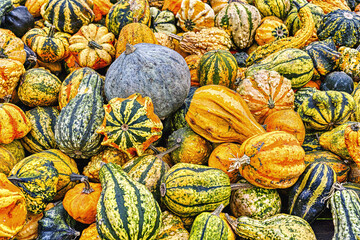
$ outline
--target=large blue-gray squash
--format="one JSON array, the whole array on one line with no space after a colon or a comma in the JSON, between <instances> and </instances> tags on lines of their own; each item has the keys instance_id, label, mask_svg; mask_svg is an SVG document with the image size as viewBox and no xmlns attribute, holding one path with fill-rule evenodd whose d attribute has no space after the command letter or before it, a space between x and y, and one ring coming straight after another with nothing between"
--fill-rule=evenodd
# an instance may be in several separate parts
<instances>
[{"instance_id":1,"label":"large blue-gray squash","mask_svg":"<svg viewBox=\"0 0 360 240\"><path fill-rule=\"evenodd\" d=\"M175 51L169 48L160 45L145 43L140 43L133 46L128 44L125 52L123 53L112 63L107 72L105 82L105 94L107 99L110 100L117 97L126 98L135 93L140 93L141 95L150 97L154 105L154 111L161 119L165 118L178 109L183 104L185 99L188 94L190 87L190 71L183 57Z\"/></svg>"}]
</instances>

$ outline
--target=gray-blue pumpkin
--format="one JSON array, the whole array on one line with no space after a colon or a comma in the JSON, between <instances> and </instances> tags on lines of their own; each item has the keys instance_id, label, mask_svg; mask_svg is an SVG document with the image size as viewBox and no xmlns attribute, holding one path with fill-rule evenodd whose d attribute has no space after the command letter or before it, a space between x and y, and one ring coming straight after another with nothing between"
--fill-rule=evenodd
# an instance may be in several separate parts
<instances>
[{"instance_id":1,"label":"gray-blue pumpkin","mask_svg":"<svg viewBox=\"0 0 360 240\"><path fill-rule=\"evenodd\" d=\"M105 95L108 100L118 97L122 98L126 98L135 93L139 93L144 96L149 96L152 100L154 107L154 111L161 119L165 118L178 109L183 103L188 94L190 87L190 71L183 57L175 51L166 47L160 45L145 43L140 43L133 46L128 44L125 52L123 53L112 63L107 72L105 82Z\"/></svg>"}]
</instances>

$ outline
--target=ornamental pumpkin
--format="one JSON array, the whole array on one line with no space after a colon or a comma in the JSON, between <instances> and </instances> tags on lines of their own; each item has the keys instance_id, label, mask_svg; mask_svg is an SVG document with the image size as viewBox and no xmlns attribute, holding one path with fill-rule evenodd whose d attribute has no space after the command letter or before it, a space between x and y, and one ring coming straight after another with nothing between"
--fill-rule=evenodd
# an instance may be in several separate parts
<instances>
[{"instance_id":1,"label":"ornamental pumpkin","mask_svg":"<svg viewBox=\"0 0 360 240\"><path fill-rule=\"evenodd\" d=\"M181 7L182 0L164 0L164 2L162 8L163 12L164 10L168 10L172 12L173 12L174 16L175 15L177 14Z\"/></svg>"},{"instance_id":2,"label":"ornamental pumpkin","mask_svg":"<svg viewBox=\"0 0 360 240\"><path fill-rule=\"evenodd\" d=\"M95 17L94 13L85 0L50 0L41 6L41 14L44 19L51 24L55 26L55 28L61 32L72 34L77 32L83 25L87 25L93 21Z\"/></svg>"},{"instance_id":3,"label":"ornamental pumpkin","mask_svg":"<svg viewBox=\"0 0 360 240\"><path fill-rule=\"evenodd\" d=\"M255 32L260 24L261 20L261 16L259 10L255 7L251 5L245 3L231 2L218 13L215 18L215 26L224 29L231 37L234 44L240 49L242 49L250 47L254 39Z\"/></svg>"},{"instance_id":4,"label":"ornamental pumpkin","mask_svg":"<svg viewBox=\"0 0 360 240\"><path fill-rule=\"evenodd\" d=\"M0 147L0 173L2 173L6 175L8 175L13 167L15 166L18 161L17 160L10 151L8 151L5 147L1 146Z\"/></svg>"},{"instance_id":5,"label":"ornamental pumpkin","mask_svg":"<svg viewBox=\"0 0 360 240\"><path fill-rule=\"evenodd\" d=\"M10 11L5 14L1 16L2 20L0 26L2 28L11 30L17 37L21 37L29 30L34 27L34 18L25 6L17 6Z\"/></svg>"},{"instance_id":6,"label":"ornamental pumpkin","mask_svg":"<svg viewBox=\"0 0 360 240\"><path fill-rule=\"evenodd\" d=\"M5 29L1 29L0 32L0 58L3 59L10 59L19 61L22 64L24 64L26 60L26 53L24 49L24 44L21 40L20 38L16 37L14 33L9 30Z\"/></svg>"},{"instance_id":7,"label":"ornamental pumpkin","mask_svg":"<svg viewBox=\"0 0 360 240\"><path fill-rule=\"evenodd\" d=\"M141 23L130 23L123 27L120 32L118 40L116 44L116 58L120 56L126 49L126 45L129 44L134 45L140 43L145 43L158 44L157 39L156 39L154 34L150 28L146 25Z\"/></svg>"},{"instance_id":8,"label":"ornamental pumpkin","mask_svg":"<svg viewBox=\"0 0 360 240\"><path fill-rule=\"evenodd\" d=\"M173 37L172 39L170 36L163 32L155 32L154 35L159 45L161 45L167 47L171 49L174 49L175 47L175 45L173 41Z\"/></svg>"},{"instance_id":9,"label":"ornamental pumpkin","mask_svg":"<svg viewBox=\"0 0 360 240\"><path fill-rule=\"evenodd\" d=\"M43 218L43 213L35 214L29 212L27 215L26 220L26 222L22 229L16 234L15 239L18 240L28 240L37 239L38 235L38 221Z\"/></svg>"},{"instance_id":10,"label":"ornamental pumpkin","mask_svg":"<svg viewBox=\"0 0 360 240\"><path fill-rule=\"evenodd\" d=\"M321 85L321 89L322 91L326 91L330 90L348 92L346 93L352 94L354 90L354 83L351 77L344 72L342 72L334 71L327 75L326 75L325 79ZM354 100L356 101L355 97Z\"/></svg>"},{"instance_id":11,"label":"ornamental pumpkin","mask_svg":"<svg viewBox=\"0 0 360 240\"><path fill-rule=\"evenodd\" d=\"M175 24L176 21L175 16L170 10L160 11L158 8L152 7L150 9L150 14L152 19L151 28L156 32L162 32L167 34L170 33L176 34L177 30Z\"/></svg>"},{"instance_id":12,"label":"ornamental pumpkin","mask_svg":"<svg viewBox=\"0 0 360 240\"><path fill-rule=\"evenodd\" d=\"M255 0L254 3L255 3L255 7L257 7L261 14L265 17L270 16L274 16L284 20L288 14L290 10L290 5L291 1L289 0Z\"/></svg>"},{"instance_id":13,"label":"ornamental pumpkin","mask_svg":"<svg viewBox=\"0 0 360 240\"><path fill-rule=\"evenodd\" d=\"M185 228L183 223L180 217L177 216L168 211L164 211L162 214L162 222L157 240L169 240L184 239L188 239L189 237L189 233Z\"/></svg>"},{"instance_id":14,"label":"ornamental pumpkin","mask_svg":"<svg viewBox=\"0 0 360 240\"><path fill-rule=\"evenodd\" d=\"M259 70L249 77L240 82L236 90L243 99L244 99L248 106L250 111L254 117L260 124L264 123L266 117L272 113L284 109L294 109L294 93L291 87L291 81L285 78L278 73L274 71L263 70Z\"/></svg>"},{"instance_id":15,"label":"ornamental pumpkin","mask_svg":"<svg viewBox=\"0 0 360 240\"><path fill-rule=\"evenodd\" d=\"M46 4L49 0L26 0L25 4L25 8L26 6L28 10L33 16L34 17L40 17L41 15L41 9L42 5Z\"/></svg>"},{"instance_id":16,"label":"ornamental pumpkin","mask_svg":"<svg viewBox=\"0 0 360 240\"><path fill-rule=\"evenodd\" d=\"M65 195L62 203L63 203L64 208L71 217L77 221L86 224L90 224L96 222L96 213L97 203L100 197L102 189L100 183L92 183L88 181L86 176L79 175L75 176L70 176L71 181L82 181L71 189L67 191Z\"/></svg>"},{"instance_id":17,"label":"ornamental pumpkin","mask_svg":"<svg viewBox=\"0 0 360 240\"><path fill-rule=\"evenodd\" d=\"M6 239L11 239L22 229L26 222L27 211L26 206L25 198L20 189L11 183L7 178L5 174L0 173L0 238L5 240Z\"/></svg>"},{"instance_id":18,"label":"ornamental pumpkin","mask_svg":"<svg viewBox=\"0 0 360 240\"><path fill-rule=\"evenodd\" d=\"M185 60L189 68L191 76L191 86L199 87L200 85L198 77L198 67L201 57L201 55L192 54L194 55L190 55L186 57L185 56Z\"/></svg>"},{"instance_id":19,"label":"ornamental pumpkin","mask_svg":"<svg viewBox=\"0 0 360 240\"><path fill-rule=\"evenodd\" d=\"M352 159L357 165L359 168L360 166L360 152L359 154L360 148L360 140L359 142L360 136L360 124L358 123L352 123L345 128L344 136L345 142L346 147Z\"/></svg>"},{"instance_id":20,"label":"ornamental pumpkin","mask_svg":"<svg viewBox=\"0 0 360 240\"><path fill-rule=\"evenodd\" d=\"M135 1L120 0L113 5L109 11L106 18L106 27L117 37L124 26L128 24L136 21L145 25L150 26L151 19L150 14L150 10L148 0L133 0Z\"/></svg>"},{"instance_id":21,"label":"ornamental pumpkin","mask_svg":"<svg viewBox=\"0 0 360 240\"><path fill-rule=\"evenodd\" d=\"M54 26L50 28L46 27L42 29L38 28L34 28L28 31L22 38L26 45L30 47L37 55L41 61L48 62L55 62L61 60L65 58L69 55L69 45L68 40L71 36L69 34L61 32L55 32Z\"/></svg>"},{"instance_id":22,"label":"ornamental pumpkin","mask_svg":"<svg viewBox=\"0 0 360 240\"><path fill-rule=\"evenodd\" d=\"M21 140L15 140L8 144L1 144L0 146L1 146L8 150L15 158L17 162L21 161L24 157L25 159L25 151L23 146L20 141Z\"/></svg>"},{"instance_id":23,"label":"ornamental pumpkin","mask_svg":"<svg viewBox=\"0 0 360 240\"><path fill-rule=\"evenodd\" d=\"M337 63L338 65L339 70L344 72L354 79L354 81L359 81L360 79L360 52L355 49L343 46L338 49L338 50L341 55Z\"/></svg>"},{"instance_id":24,"label":"ornamental pumpkin","mask_svg":"<svg viewBox=\"0 0 360 240\"><path fill-rule=\"evenodd\" d=\"M19 139L25 136L31 129L31 124L29 120L26 116L24 112L17 106L13 104L9 103L1 103L0 106L0 144L6 144L10 143L15 139Z\"/></svg>"},{"instance_id":25,"label":"ornamental pumpkin","mask_svg":"<svg viewBox=\"0 0 360 240\"><path fill-rule=\"evenodd\" d=\"M238 168L240 173L247 181L256 186L269 189L282 188L286 188L290 187L294 184L305 169L304 156L305 158L305 152L296 138L291 134L281 131L274 131L256 135L247 139L241 146L239 157L233 164L233 167Z\"/></svg>"},{"instance_id":26,"label":"ornamental pumpkin","mask_svg":"<svg viewBox=\"0 0 360 240\"><path fill-rule=\"evenodd\" d=\"M69 49L70 53L74 55L77 61L81 67L89 67L96 70L107 66L111 64L112 60L115 56L115 49L113 45L115 40L115 37L113 33L109 32L107 28L101 25L89 24L81 27L80 30L69 39Z\"/></svg>"},{"instance_id":27,"label":"ornamental pumpkin","mask_svg":"<svg viewBox=\"0 0 360 240\"><path fill-rule=\"evenodd\" d=\"M230 3L233 2L247 2L249 4L254 5L254 1L252 0L245 1L237 0L210 0L209 2L215 13L215 15Z\"/></svg>"},{"instance_id":28,"label":"ornamental pumpkin","mask_svg":"<svg viewBox=\"0 0 360 240\"><path fill-rule=\"evenodd\" d=\"M149 147L149 145L157 140L161 137L163 127L159 117L154 114L154 110L152 102L149 97L143 97L139 94L134 94L126 98L115 98L110 100L108 104L104 106L105 114L104 120L101 126L96 132L105 136L104 141L100 144L108 146L114 147L124 152L130 157L141 156L145 150Z\"/></svg>"},{"instance_id":29,"label":"ornamental pumpkin","mask_svg":"<svg viewBox=\"0 0 360 240\"><path fill-rule=\"evenodd\" d=\"M214 50L206 53L200 58L199 63L197 68L198 72L197 74L199 81L200 86L216 84L217 85L222 85L227 87L231 89L235 89L235 81L236 79L238 66L235 58L229 51L223 50Z\"/></svg>"},{"instance_id":30,"label":"ornamental pumpkin","mask_svg":"<svg viewBox=\"0 0 360 240\"><path fill-rule=\"evenodd\" d=\"M18 93L19 99L26 105L31 107L42 106L52 106L57 104L58 96L60 89L61 85L61 81L54 75L48 70L40 68L34 68L29 70L22 76L20 86L19 84Z\"/></svg>"},{"instance_id":31,"label":"ornamental pumpkin","mask_svg":"<svg viewBox=\"0 0 360 240\"><path fill-rule=\"evenodd\" d=\"M59 76L62 71L63 67L62 68L62 63L61 61L53 62L44 62L38 59L37 60L37 64L36 68L43 68L49 71L56 76Z\"/></svg>"},{"instance_id":32,"label":"ornamental pumpkin","mask_svg":"<svg viewBox=\"0 0 360 240\"><path fill-rule=\"evenodd\" d=\"M98 235L96 223L94 223L90 225L90 226L83 230L79 239L80 240L101 240L100 236Z\"/></svg>"},{"instance_id":33,"label":"ornamental pumpkin","mask_svg":"<svg viewBox=\"0 0 360 240\"><path fill-rule=\"evenodd\" d=\"M325 14L338 10L345 10L349 11L351 10L348 5L347 5L345 0L312 0L311 3L316 5L322 8Z\"/></svg>"},{"instance_id":34,"label":"ornamental pumpkin","mask_svg":"<svg viewBox=\"0 0 360 240\"><path fill-rule=\"evenodd\" d=\"M178 20L178 26L182 28L183 31L200 31L201 29L213 27L214 25L214 21L215 15L213 9L209 5L205 3L200 0L183 0L181 3L181 7L176 16Z\"/></svg>"},{"instance_id":35,"label":"ornamental pumpkin","mask_svg":"<svg viewBox=\"0 0 360 240\"><path fill-rule=\"evenodd\" d=\"M93 8L92 9L95 15L94 23L95 22L99 22L103 17L107 15L113 5L110 0L92 0L93 4Z\"/></svg>"},{"instance_id":36,"label":"ornamental pumpkin","mask_svg":"<svg viewBox=\"0 0 360 240\"><path fill-rule=\"evenodd\" d=\"M259 46L269 43L276 40L288 37L289 35L288 29L286 27L280 19L273 19L276 17L265 17L261 22L260 26L256 29L255 38L255 40Z\"/></svg>"},{"instance_id":37,"label":"ornamental pumpkin","mask_svg":"<svg viewBox=\"0 0 360 240\"><path fill-rule=\"evenodd\" d=\"M11 99L11 97L16 87L17 86L21 76L25 73L25 69L22 63L16 60L8 59L0 59L0 74L1 72L0 79L0 98L3 99Z\"/></svg>"},{"instance_id":38,"label":"ornamental pumpkin","mask_svg":"<svg viewBox=\"0 0 360 240\"><path fill-rule=\"evenodd\" d=\"M251 113L246 103L238 93L224 86L216 85L208 85L198 88L195 92L191 100L190 105L186 113L185 118L192 130L209 141L217 143L228 142L236 142L241 143L250 137L265 132L261 125L259 125Z\"/></svg>"}]
</instances>

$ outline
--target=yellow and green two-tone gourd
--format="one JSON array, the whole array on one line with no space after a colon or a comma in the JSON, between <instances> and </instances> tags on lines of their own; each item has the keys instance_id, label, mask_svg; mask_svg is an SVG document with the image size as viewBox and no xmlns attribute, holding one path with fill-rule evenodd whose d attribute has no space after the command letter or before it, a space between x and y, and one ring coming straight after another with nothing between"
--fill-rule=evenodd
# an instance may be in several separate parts
<instances>
[{"instance_id":1,"label":"yellow and green two-tone gourd","mask_svg":"<svg viewBox=\"0 0 360 240\"><path fill-rule=\"evenodd\" d=\"M160 240L172 240L185 239L189 239L189 232L185 229L184 224L181 218L169 212L170 211L166 211L162 213L162 222L158 237L157 239Z\"/></svg>"},{"instance_id":2,"label":"yellow and green two-tone gourd","mask_svg":"<svg viewBox=\"0 0 360 240\"><path fill-rule=\"evenodd\" d=\"M167 34L171 33L176 34L177 30L176 25L175 26L176 20L174 15L172 11L167 10L161 11L157 8L155 7L151 7L150 10L151 20L152 18L151 24L151 28L152 28L154 32L163 32Z\"/></svg>"},{"instance_id":3,"label":"yellow and green two-tone gourd","mask_svg":"<svg viewBox=\"0 0 360 240\"><path fill-rule=\"evenodd\" d=\"M158 204L149 190L144 185L133 180L123 171L121 167L116 164L110 163L106 163L100 170L100 180L102 187L102 192L97 207L97 229L101 239L115 239L132 240L136 239L151 240L156 240L159 232L161 223L161 211Z\"/></svg>"},{"instance_id":4,"label":"yellow and green two-tone gourd","mask_svg":"<svg viewBox=\"0 0 360 240\"><path fill-rule=\"evenodd\" d=\"M285 19L288 14L290 10L290 5L291 1L289 0L255 0L254 2L256 7L257 7L263 17L271 16L275 16L283 20Z\"/></svg>"},{"instance_id":5,"label":"yellow and green two-tone gourd","mask_svg":"<svg viewBox=\"0 0 360 240\"><path fill-rule=\"evenodd\" d=\"M195 164L183 163L178 163L172 167L162 179L161 188L161 194L163 203L175 214L182 217L195 216L206 211L214 211L221 203L225 206L229 204L230 197L231 193L230 180L226 173L219 169Z\"/></svg>"}]
</instances>

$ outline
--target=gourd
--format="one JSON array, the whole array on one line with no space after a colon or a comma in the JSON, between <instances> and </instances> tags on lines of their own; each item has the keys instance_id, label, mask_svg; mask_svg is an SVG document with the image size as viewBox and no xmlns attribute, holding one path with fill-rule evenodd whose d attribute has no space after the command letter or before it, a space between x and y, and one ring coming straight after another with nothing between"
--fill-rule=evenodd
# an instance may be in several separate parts
<instances>
[{"instance_id":1,"label":"gourd","mask_svg":"<svg viewBox=\"0 0 360 240\"><path fill-rule=\"evenodd\" d=\"M189 233L185 228L181 218L173 214L168 211L166 211L162 213L162 222L157 240L171 240L184 239L188 239L189 237Z\"/></svg>"},{"instance_id":2,"label":"gourd","mask_svg":"<svg viewBox=\"0 0 360 240\"><path fill-rule=\"evenodd\" d=\"M317 89L312 87L302 87L298 89L297 90L295 94L294 105L295 106L294 110L297 111L297 110L301 105L304 101L306 99L310 97L313 93L317 91Z\"/></svg>"},{"instance_id":3,"label":"gourd","mask_svg":"<svg viewBox=\"0 0 360 240\"><path fill-rule=\"evenodd\" d=\"M32 15L34 18L42 16L41 15L40 13L42 5L47 4L45 3L49 0L26 0L25 2L25 6Z\"/></svg>"},{"instance_id":4,"label":"gourd","mask_svg":"<svg viewBox=\"0 0 360 240\"><path fill-rule=\"evenodd\" d=\"M159 45L161 45L167 47L171 49L175 49L175 45L172 38L170 36L163 32L155 32L154 35Z\"/></svg>"},{"instance_id":5,"label":"gourd","mask_svg":"<svg viewBox=\"0 0 360 240\"><path fill-rule=\"evenodd\" d=\"M90 225L90 226L83 230L79 239L80 240L101 240L100 236L98 234L97 230L96 223L94 223Z\"/></svg>"},{"instance_id":6,"label":"gourd","mask_svg":"<svg viewBox=\"0 0 360 240\"><path fill-rule=\"evenodd\" d=\"M291 1L289 0L272 0L268 1L264 0L255 0L254 3L255 3L255 7L257 7L262 15L263 16L265 17L270 16L274 16L284 20L288 14L290 10L290 5Z\"/></svg>"},{"instance_id":7,"label":"gourd","mask_svg":"<svg viewBox=\"0 0 360 240\"><path fill-rule=\"evenodd\" d=\"M135 93L140 93L141 95L150 97L154 105L154 111L157 116L162 119L168 116L182 105L190 89L190 73L187 65L182 56L173 50L159 45L144 43L139 43L134 46L128 45L127 50L114 61L110 66L107 72L105 80L105 94L107 99L110 100L117 97L126 98ZM143 59L147 59L144 63ZM156 72L153 71L156 67Z\"/></svg>"},{"instance_id":8,"label":"gourd","mask_svg":"<svg viewBox=\"0 0 360 240\"><path fill-rule=\"evenodd\" d=\"M285 38L289 36L289 32L287 28L280 19L277 18L273 16L269 16L271 17L266 17L262 20L260 25L256 30L255 36L255 40L259 46L266 44L279 39Z\"/></svg>"},{"instance_id":9,"label":"gourd","mask_svg":"<svg viewBox=\"0 0 360 240\"><path fill-rule=\"evenodd\" d=\"M0 146L1 146L8 150L15 158L17 162L23 160L21 159L25 158L25 152L24 148L21 143L20 140L15 140L8 144L1 144Z\"/></svg>"},{"instance_id":10,"label":"gourd","mask_svg":"<svg viewBox=\"0 0 360 240\"><path fill-rule=\"evenodd\" d=\"M227 142L235 142L242 143L248 138L257 134L266 132L256 121L248 108L246 103L239 94L226 87L218 85L208 85L198 88L195 92L192 98L188 109L185 116L186 121L192 129L195 132L209 141L218 143Z\"/></svg>"},{"instance_id":11,"label":"gourd","mask_svg":"<svg viewBox=\"0 0 360 240\"><path fill-rule=\"evenodd\" d=\"M4 15L0 17L2 17L2 18L0 26L2 28L11 30L17 37L21 37L29 30L34 27L34 18L25 6L18 6L13 9Z\"/></svg>"},{"instance_id":12,"label":"gourd","mask_svg":"<svg viewBox=\"0 0 360 240\"><path fill-rule=\"evenodd\" d=\"M302 27L293 37L284 38L279 40L274 41L268 44L263 45L259 47L253 52L249 56L247 60L247 66L250 66L261 61L261 60L274 53L284 49L293 48L302 48L305 44L311 37L314 31L315 25L310 8L305 6L301 7L295 0L294 3L298 10L299 17Z\"/></svg>"},{"instance_id":13,"label":"gourd","mask_svg":"<svg viewBox=\"0 0 360 240\"><path fill-rule=\"evenodd\" d=\"M11 99L13 93L19 81L21 76L25 73L25 69L22 63L16 60L8 59L1 59L0 57L0 74L1 72L0 79L0 99Z\"/></svg>"},{"instance_id":14,"label":"gourd","mask_svg":"<svg viewBox=\"0 0 360 240\"><path fill-rule=\"evenodd\" d=\"M347 5L345 0L330 0L332 1L326 0L312 0L311 2L316 5L322 8L325 14L327 14L333 11L341 9L342 10L346 10L350 11L351 10L348 5Z\"/></svg>"},{"instance_id":15,"label":"gourd","mask_svg":"<svg viewBox=\"0 0 360 240\"><path fill-rule=\"evenodd\" d=\"M5 59L10 59L19 61L22 64L24 64L26 60L26 53L24 49L24 44L21 40L20 38L16 37L16 36L12 31L5 29L0 28L0 58L4 60Z\"/></svg>"},{"instance_id":16,"label":"gourd","mask_svg":"<svg viewBox=\"0 0 360 240\"><path fill-rule=\"evenodd\" d=\"M321 85L321 90L324 91L332 90L336 91L345 92L352 94L352 93L354 89L354 83L351 77L346 74L347 73L341 72L332 72L326 76L324 81Z\"/></svg>"},{"instance_id":17,"label":"gourd","mask_svg":"<svg viewBox=\"0 0 360 240\"><path fill-rule=\"evenodd\" d=\"M321 151L326 150L320 145L319 140L319 136L325 131L318 131L314 132L309 132L305 134L305 138L303 143L302 146L306 153L316 151ZM306 162L306 157L305 159L305 164Z\"/></svg>"},{"instance_id":18,"label":"gourd","mask_svg":"<svg viewBox=\"0 0 360 240\"><path fill-rule=\"evenodd\" d=\"M201 56L202 55L198 55L194 54L192 55L188 55L190 56L185 57L185 60L189 68L191 76L191 86L194 87L199 87L200 85L198 77L198 72L197 67L198 67Z\"/></svg>"},{"instance_id":19,"label":"gourd","mask_svg":"<svg viewBox=\"0 0 360 240\"><path fill-rule=\"evenodd\" d=\"M106 163L100 170L100 180L102 187L102 192L97 207L97 229L101 239L137 239L140 235L144 240L157 239L161 223L161 212L158 204L145 186L131 179L118 165L111 163Z\"/></svg>"},{"instance_id":20,"label":"gourd","mask_svg":"<svg viewBox=\"0 0 360 240\"><path fill-rule=\"evenodd\" d=\"M359 65L360 59L360 52L355 49L343 46L338 49L338 50L341 55L337 63L338 65L339 70L344 72L354 79L354 81L359 81L360 79L360 69Z\"/></svg>"},{"instance_id":21,"label":"gourd","mask_svg":"<svg viewBox=\"0 0 360 240\"><path fill-rule=\"evenodd\" d=\"M175 24L176 20L174 14L170 11L169 10L161 11L157 8L155 7L150 7L150 14L152 19L151 28L152 28L154 32L162 32L167 34L171 33L176 34L177 30Z\"/></svg>"},{"instance_id":22,"label":"gourd","mask_svg":"<svg viewBox=\"0 0 360 240\"><path fill-rule=\"evenodd\" d=\"M298 216L302 218L311 223L324 211L326 207L326 203L324 200L331 192L332 188L336 181L336 174L334 170L329 166L323 163L315 162L308 165L303 173L295 184L290 190L289 195L289 214Z\"/></svg>"},{"instance_id":23,"label":"gourd","mask_svg":"<svg viewBox=\"0 0 360 240\"><path fill-rule=\"evenodd\" d=\"M113 3L109 0L92 0L93 5L92 9L95 15L95 16L94 22L99 22L105 20L106 16L110 10L113 5ZM104 17L105 15L105 19Z\"/></svg>"},{"instance_id":24,"label":"gourd","mask_svg":"<svg viewBox=\"0 0 360 240\"><path fill-rule=\"evenodd\" d=\"M348 152L354 162L359 166L360 166L360 155L358 151L360 150L359 139L360 135L359 134L360 128L360 124L358 123L353 123L351 124L346 126L344 133L345 144Z\"/></svg>"},{"instance_id":25,"label":"gourd","mask_svg":"<svg viewBox=\"0 0 360 240\"><path fill-rule=\"evenodd\" d=\"M222 170L201 165L186 163L178 163L169 170L162 179L160 188L161 192L162 201L168 209L177 215L182 217L195 216L203 212L210 211L214 211L221 203L225 206L229 204L231 190L229 178ZM189 194L193 197L188 198Z\"/></svg>"},{"instance_id":26,"label":"gourd","mask_svg":"<svg viewBox=\"0 0 360 240\"><path fill-rule=\"evenodd\" d=\"M162 8L163 12L164 10L168 10L172 12L175 16L179 10L180 10L182 1L180 0L164 0L164 2Z\"/></svg>"},{"instance_id":27,"label":"gourd","mask_svg":"<svg viewBox=\"0 0 360 240\"><path fill-rule=\"evenodd\" d=\"M24 49L26 53L26 60L24 64L25 69L28 70L36 66L37 62L37 57L34 51L33 51L26 45L24 45Z\"/></svg>"},{"instance_id":28,"label":"gourd","mask_svg":"<svg viewBox=\"0 0 360 240\"><path fill-rule=\"evenodd\" d=\"M15 239L18 240L29 240L36 239L38 236L38 221L43 218L43 213L36 214L28 213L26 217L26 222L22 229L16 234Z\"/></svg>"},{"instance_id":29,"label":"gourd","mask_svg":"<svg viewBox=\"0 0 360 240\"><path fill-rule=\"evenodd\" d=\"M15 166L18 161L17 160L10 151L8 151L5 147L1 146L0 147L0 173L7 175L10 173L11 169Z\"/></svg>"}]
</instances>

